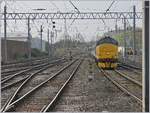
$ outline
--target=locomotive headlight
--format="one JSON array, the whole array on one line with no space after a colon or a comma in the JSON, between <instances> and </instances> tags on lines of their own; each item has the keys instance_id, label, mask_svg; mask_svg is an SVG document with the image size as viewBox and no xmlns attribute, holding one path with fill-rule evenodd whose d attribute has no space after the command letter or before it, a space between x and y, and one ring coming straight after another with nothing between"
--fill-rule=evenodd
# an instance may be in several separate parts
<instances>
[{"instance_id":1,"label":"locomotive headlight","mask_svg":"<svg viewBox=\"0 0 150 113\"><path fill-rule=\"evenodd\" d=\"M111 53L107 52L105 53L108 55Z\"/></svg>"}]
</instances>

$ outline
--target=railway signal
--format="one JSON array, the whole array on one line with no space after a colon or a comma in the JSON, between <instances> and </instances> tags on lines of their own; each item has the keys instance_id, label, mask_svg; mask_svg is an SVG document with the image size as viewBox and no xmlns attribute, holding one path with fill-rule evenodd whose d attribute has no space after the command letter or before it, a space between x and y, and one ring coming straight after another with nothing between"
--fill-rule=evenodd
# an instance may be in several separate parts
<instances>
[{"instance_id":1,"label":"railway signal","mask_svg":"<svg viewBox=\"0 0 150 113\"><path fill-rule=\"evenodd\" d=\"M53 26L51 27L55 28L55 21L52 22Z\"/></svg>"},{"instance_id":2,"label":"railway signal","mask_svg":"<svg viewBox=\"0 0 150 113\"><path fill-rule=\"evenodd\" d=\"M50 48L49 35L49 29L47 30L47 34L48 46L48 55L50 59Z\"/></svg>"},{"instance_id":3,"label":"railway signal","mask_svg":"<svg viewBox=\"0 0 150 113\"><path fill-rule=\"evenodd\" d=\"M42 50L42 38L43 26L41 24L40 28L40 32L41 42L41 52Z\"/></svg>"},{"instance_id":4,"label":"railway signal","mask_svg":"<svg viewBox=\"0 0 150 113\"><path fill-rule=\"evenodd\" d=\"M28 42L27 40L28 44L28 58L31 59L31 37L30 30L31 32L30 22L30 18L28 18Z\"/></svg>"}]
</instances>

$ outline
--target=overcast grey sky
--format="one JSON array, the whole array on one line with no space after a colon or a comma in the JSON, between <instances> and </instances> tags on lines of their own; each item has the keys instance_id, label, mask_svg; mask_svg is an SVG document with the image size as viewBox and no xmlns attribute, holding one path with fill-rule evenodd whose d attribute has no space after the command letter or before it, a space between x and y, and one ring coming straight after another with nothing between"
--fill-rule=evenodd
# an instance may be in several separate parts
<instances>
[{"instance_id":1,"label":"overcast grey sky","mask_svg":"<svg viewBox=\"0 0 150 113\"><path fill-rule=\"evenodd\" d=\"M7 5L8 9L7 12L40 12L32 9L39 8L45 8L46 10L41 12L59 12L57 11L66 12L75 12L75 10L73 6L69 3L69 1L43 1L25 1L7 0ZM86 41L93 40L95 40L97 35L103 35L103 33L108 31L108 29L103 23L101 20L77 20L72 24L70 28L68 28L68 27L72 21L73 20L67 20L67 27L68 33L72 36L79 32L84 36ZM111 0L107 1L105 0L97 1L89 0L87 1L83 0L85 1L72 1L74 5L78 8L80 12L96 12L94 11L101 12L106 11L106 10L112 2ZM123 11L121 12L128 11L126 12L134 10L133 9L133 5L137 6L136 7L136 11L138 12L142 12L142 1L140 0L132 0L124 1L126 0L122 1L115 1L111 8L110 7L110 11ZM22 32L27 33L27 21L8 21L8 32ZM44 37L46 40L46 33L48 25L52 26L51 25L51 21L43 20L37 20L33 23L32 21L31 24L32 28L31 32L33 36L34 37L39 36L38 32L41 24L43 24L44 28ZM55 20L56 22L56 29L62 30L61 31L58 35L58 41L64 32L64 20ZM110 29L114 29L115 27L115 20L105 20L105 21ZM137 19L136 24L138 27L142 27L142 20L138 20ZM123 25L122 20L118 20L118 26L122 28L123 28ZM3 10L4 2L1 5L1 10ZM133 21L129 20L130 25L132 26ZM2 23L2 33L3 31L3 21Z\"/></svg>"}]
</instances>

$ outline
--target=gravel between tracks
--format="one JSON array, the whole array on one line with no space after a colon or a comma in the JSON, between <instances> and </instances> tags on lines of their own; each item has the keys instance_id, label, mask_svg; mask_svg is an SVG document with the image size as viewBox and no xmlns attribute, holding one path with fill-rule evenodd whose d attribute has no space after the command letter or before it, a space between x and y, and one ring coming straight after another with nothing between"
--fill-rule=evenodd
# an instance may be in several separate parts
<instances>
[{"instance_id":1,"label":"gravel between tracks","mask_svg":"<svg viewBox=\"0 0 150 113\"><path fill-rule=\"evenodd\" d=\"M89 66L89 62L87 61L91 60L90 58L88 59L89 58L85 59L75 76L74 76L57 103L57 104L53 110L53 111L72 112L72 111L77 112L100 112L105 111L116 112L140 112L141 110L140 105L133 99L122 92L108 80L104 77L102 73L99 72L94 63L94 60L92 60L93 65L91 66L94 68L90 69ZM90 70L92 70L92 74L91 72Z\"/></svg>"},{"instance_id":2,"label":"gravel between tracks","mask_svg":"<svg viewBox=\"0 0 150 113\"><path fill-rule=\"evenodd\" d=\"M37 84L43 80L45 80L46 76L48 79L48 74L51 73L57 69L57 70L61 67L63 66L60 65L58 66L51 67L38 74L34 75L32 80L29 81L32 81L28 83L27 86L31 85L29 86L31 87L27 87L23 89L24 91L28 90L32 88ZM19 84L17 84L13 86L12 87L5 90L1 92L1 106L3 106L6 101L16 90L21 84L20 82ZM23 75L19 75L18 77L13 80L15 80L23 78ZM38 70L35 70L32 72L32 71L28 73L32 73ZM12 82L14 81L12 80L11 80ZM33 81L34 80L36 81Z\"/></svg>"},{"instance_id":3,"label":"gravel between tracks","mask_svg":"<svg viewBox=\"0 0 150 113\"><path fill-rule=\"evenodd\" d=\"M99 72L96 66L94 61L90 58L86 58L75 75L69 83L65 89L64 92L60 98L57 102L56 106L54 107L53 111L72 112L100 112L104 111L115 112L141 112L141 110L140 106L137 102L137 101L122 92L115 86L106 78L104 77L102 73ZM26 99L22 102L24 104L17 105L17 109L13 110L16 111L33 111L38 111L42 108L38 106L43 106L45 102L49 102L48 98L52 98L53 94L57 92L56 90L58 86L55 84L59 84L56 82L51 82L47 85L34 93L33 94L36 98L34 99L30 97ZM47 76L46 75L41 73L50 73L47 71L40 73L36 81L43 80L43 76ZM92 68L89 68L89 61L93 62L92 63ZM62 78L58 78L58 82L62 83ZM55 69L54 67L54 71L50 71L51 73L55 72L56 67ZM10 89L9 92L7 91L4 93L11 93ZM15 89L15 85L12 89L13 90Z\"/></svg>"},{"instance_id":4,"label":"gravel between tracks","mask_svg":"<svg viewBox=\"0 0 150 113\"><path fill-rule=\"evenodd\" d=\"M140 74L141 73L137 74L132 71L128 70L124 68L120 68L122 69L119 69L119 71L124 73L128 75L130 77L142 83L142 79L143 77L142 73Z\"/></svg>"},{"instance_id":5,"label":"gravel between tracks","mask_svg":"<svg viewBox=\"0 0 150 113\"><path fill-rule=\"evenodd\" d=\"M50 81L34 92L29 96L27 97L22 101L14 107L14 111L19 112L38 112L45 106L43 105L47 105L52 99L60 88L64 82L64 79L68 78L68 72L70 73L74 67L74 63L73 66L69 67L69 71L68 69L63 72L59 75L55 76L57 77L55 78ZM36 86L36 85L49 78L50 77L59 70L65 65L69 63L64 63L63 65L56 67L56 66L52 69L48 69L48 70L44 72L49 73L47 76L44 76L43 73L42 73L38 75L27 84L28 85L31 87L25 87L18 96L20 97L21 95L26 94L24 93L30 90L28 89L31 89Z\"/></svg>"}]
</instances>

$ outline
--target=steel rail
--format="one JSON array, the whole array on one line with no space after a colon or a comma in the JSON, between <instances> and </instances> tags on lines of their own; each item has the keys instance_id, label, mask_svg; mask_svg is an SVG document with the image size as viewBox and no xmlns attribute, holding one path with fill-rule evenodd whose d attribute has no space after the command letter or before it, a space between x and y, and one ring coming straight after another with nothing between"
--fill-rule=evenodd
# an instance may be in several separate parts
<instances>
[{"instance_id":1,"label":"steel rail","mask_svg":"<svg viewBox=\"0 0 150 113\"><path fill-rule=\"evenodd\" d=\"M12 83L5 86L1 87L1 91L3 91L5 89L15 85L25 80L30 76L28 74L28 76L24 78Z\"/></svg>"},{"instance_id":2,"label":"steel rail","mask_svg":"<svg viewBox=\"0 0 150 113\"><path fill-rule=\"evenodd\" d=\"M16 67L20 67L20 66L24 67L34 65L40 64L40 63L48 61L47 57L46 59L42 59L34 60L29 62L29 61L17 63L12 64L14 63L10 64L4 65L2 65L2 67L0 68L5 69Z\"/></svg>"},{"instance_id":3,"label":"steel rail","mask_svg":"<svg viewBox=\"0 0 150 113\"><path fill-rule=\"evenodd\" d=\"M50 63L48 64L50 65L45 65L45 67L41 66L43 68L41 69L40 69L32 74L26 79L25 78L25 82L24 80L23 82L17 89L14 94L10 97L2 108L1 111L4 111L9 104L13 101L17 94L26 83L35 75L45 70L50 67L54 66L55 64L56 63L61 60L64 60L64 58L61 59L53 61Z\"/></svg>"},{"instance_id":4,"label":"steel rail","mask_svg":"<svg viewBox=\"0 0 150 113\"><path fill-rule=\"evenodd\" d=\"M128 67L135 69L142 70L142 68L134 66L135 65L130 65L123 62L120 63Z\"/></svg>"},{"instance_id":5,"label":"steel rail","mask_svg":"<svg viewBox=\"0 0 150 113\"><path fill-rule=\"evenodd\" d=\"M79 68L79 67L81 64L83 60L84 59L80 60L76 67L75 68L72 72L69 77L63 85L59 90L55 96L50 103L46 106L44 106L40 112L48 112L49 110L50 109L51 109L54 104L58 99L58 98L62 93L65 88L69 82L75 74Z\"/></svg>"},{"instance_id":6,"label":"steel rail","mask_svg":"<svg viewBox=\"0 0 150 113\"><path fill-rule=\"evenodd\" d=\"M28 75L28 76L24 78L14 82L5 86L1 87L1 91L10 87L24 81L26 79L31 75Z\"/></svg>"},{"instance_id":7,"label":"steel rail","mask_svg":"<svg viewBox=\"0 0 150 113\"><path fill-rule=\"evenodd\" d=\"M9 98L3 107L2 106L1 113L6 107L6 106L10 104L16 96L18 91L22 88L22 86L26 84L26 83L30 78L38 73L39 73L43 70L48 68L45 67L41 69L32 74L26 79L25 80L17 89L13 95Z\"/></svg>"},{"instance_id":8,"label":"steel rail","mask_svg":"<svg viewBox=\"0 0 150 113\"><path fill-rule=\"evenodd\" d=\"M36 65L38 64L42 64L43 62L47 62L49 60L43 60L39 61L35 61L23 63L13 64L3 67L2 66L2 70L11 69L15 67L15 68L22 67L23 68Z\"/></svg>"},{"instance_id":9,"label":"steel rail","mask_svg":"<svg viewBox=\"0 0 150 113\"><path fill-rule=\"evenodd\" d=\"M40 60L45 60L49 58L47 57L41 57L39 58L33 58L20 61L16 61L8 62L2 65L3 66L8 66L12 64L13 65L22 63L31 62L37 61Z\"/></svg>"},{"instance_id":10,"label":"steel rail","mask_svg":"<svg viewBox=\"0 0 150 113\"><path fill-rule=\"evenodd\" d=\"M15 70L11 70L7 72L1 73L1 81L3 81L8 78L10 77L8 76L12 76L12 75L24 70L31 68L33 66L29 66L31 67L22 68Z\"/></svg>"},{"instance_id":11,"label":"steel rail","mask_svg":"<svg viewBox=\"0 0 150 113\"><path fill-rule=\"evenodd\" d=\"M140 72L134 69L124 65L120 65L120 67L122 67L133 71L134 73L141 74L143 72Z\"/></svg>"},{"instance_id":12,"label":"steel rail","mask_svg":"<svg viewBox=\"0 0 150 113\"><path fill-rule=\"evenodd\" d=\"M62 59L60 59L53 61L49 63L47 63L40 65L35 66L25 70L19 72L7 77L3 78L3 81L1 81L1 85L2 84L15 77L16 76L20 75L33 70L37 68L39 68L43 66L44 66L55 63L64 59L63 57Z\"/></svg>"},{"instance_id":13,"label":"steel rail","mask_svg":"<svg viewBox=\"0 0 150 113\"><path fill-rule=\"evenodd\" d=\"M33 69L37 68L48 65L50 63L45 63L47 64L44 64L32 67L28 69L24 70L21 71L10 76L8 76L2 79L1 84L2 84L15 77L16 76L20 75L33 70Z\"/></svg>"},{"instance_id":14,"label":"steel rail","mask_svg":"<svg viewBox=\"0 0 150 113\"><path fill-rule=\"evenodd\" d=\"M27 69L28 67L20 67L22 68L8 70L9 71L2 71L1 69L1 74L5 74L13 72L15 72ZM28 66L30 67L32 66Z\"/></svg>"},{"instance_id":15,"label":"steel rail","mask_svg":"<svg viewBox=\"0 0 150 113\"><path fill-rule=\"evenodd\" d=\"M45 63L45 62L48 63L46 62L48 60L44 59L44 60L41 60L37 62L37 61L33 63L30 63L30 65L22 65L23 67L20 68L18 69L18 68L17 69L9 70L8 71L3 71L1 72L2 76L6 76L11 74L11 72L16 72L17 73L17 71L21 71L22 70L28 69L34 66L41 65L42 63ZM5 79L9 77L4 77L0 80L3 81ZM63 57L64 58L64 57ZM46 60L46 61L45 60ZM31 64L32 64L32 65ZM15 73L14 73L15 74Z\"/></svg>"},{"instance_id":16,"label":"steel rail","mask_svg":"<svg viewBox=\"0 0 150 113\"><path fill-rule=\"evenodd\" d=\"M10 99L6 104L4 107L1 111L4 112L8 111L11 107L19 102L23 99L30 94L35 91L46 83L50 80L51 80L62 72L70 66L75 62L77 61L77 59L73 61L61 69L52 76L45 81L41 83L26 93L18 99L14 101L13 101L16 96L23 86L25 84L29 81L27 80L31 80L30 79L33 75L32 75L24 81L21 85L16 91ZM34 75L39 73L40 72L46 69L43 69L39 71L34 74Z\"/></svg>"},{"instance_id":17,"label":"steel rail","mask_svg":"<svg viewBox=\"0 0 150 113\"><path fill-rule=\"evenodd\" d=\"M127 79L137 85L141 87L142 87L142 83L141 83L138 81L130 77L126 74L117 70L113 70L121 76Z\"/></svg>"},{"instance_id":18,"label":"steel rail","mask_svg":"<svg viewBox=\"0 0 150 113\"><path fill-rule=\"evenodd\" d=\"M141 99L132 93L127 89L123 86L119 84L116 80L112 79L113 78L109 76L111 75L107 73L102 69L98 70L101 71L108 80L110 81L122 91L127 94L134 98L136 100L141 104L142 104L142 99Z\"/></svg>"}]
</instances>

